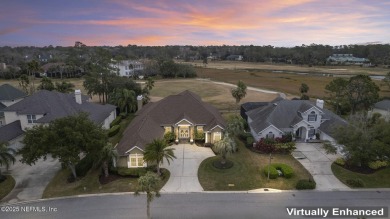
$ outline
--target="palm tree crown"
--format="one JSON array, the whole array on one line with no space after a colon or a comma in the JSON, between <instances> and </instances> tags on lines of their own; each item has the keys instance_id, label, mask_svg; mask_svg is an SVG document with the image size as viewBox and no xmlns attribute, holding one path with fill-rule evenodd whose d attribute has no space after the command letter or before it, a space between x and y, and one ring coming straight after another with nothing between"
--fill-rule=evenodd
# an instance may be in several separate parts
<instances>
[{"instance_id":1,"label":"palm tree crown","mask_svg":"<svg viewBox=\"0 0 390 219\"><path fill-rule=\"evenodd\" d=\"M16 160L14 154L16 153L15 149L9 148L6 143L0 143L0 166L2 166L4 165L8 171L11 161L13 164ZM0 172L0 177L1 175L1 170Z\"/></svg>"},{"instance_id":2,"label":"palm tree crown","mask_svg":"<svg viewBox=\"0 0 390 219\"><path fill-rule=\"evenodd\" d=\"M156 162L157 164L157 171L158 175L161 175L159 166L163 163L163 159L165 158L168 163L169 164L170 164L170 160L173 160L173 158L176 158L174 154L174 148L168 148L169 146L164 139L154 139L151 143L147 145L144 154L144 160L147 162Z\"/></svg>"}]
</instances>

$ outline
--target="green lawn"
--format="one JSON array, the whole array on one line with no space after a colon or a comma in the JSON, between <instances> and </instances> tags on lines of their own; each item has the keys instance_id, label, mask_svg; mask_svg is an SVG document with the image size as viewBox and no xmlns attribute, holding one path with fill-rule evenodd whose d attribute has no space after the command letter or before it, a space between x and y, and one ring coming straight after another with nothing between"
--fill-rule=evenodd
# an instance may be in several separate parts
<instances>
[{"instance_id":1,"label":"green lawn","mask_svg":"<svg viewBox=\"0 0 390 219\"><path fill-rule=\"evenodd\" d=\"M4 181L0 183L0 200L2 199L10 193L13 189L15 185L15 181L13 177L10 175L6 175L7 179Z\"/></svg>"},{"instance_id":2,"label":"green lawn","mask_svg":"<svg viewBox=\"0 0 390 219\"><path fill-rule=\"evenodd\" d=\"M76 182L70 183L67 182L67 177L71 174L68 169L64 169L59 171L45 189L44 193L42 198L47 198L69 196L85 194L109 193L120 192L134 192L138 184L138 178L127 178L119 179L104 185L101 185L98 179L99 171L97 170L92 170L84 177ZM164 177L161 183L160 190L163 186L168 180L170 175L169 171L164 169L163 173Z\"/></svg>"},{"instance_id":3,"label":"green lawn","mask_svg":"<svg viewBox=\"0 0 390 219\"><path fill-rule=\"evenodd\" d=\"M350 171L334 163L333 163L331 167L334 175L342 182L348 186L349 185L345 183L349 179L360 179L362 180L364 184L364 188L390 188L390 167L383 169L371 174L363 174Z\"/></svg>"},{"instance_id":4,"label":"green lawn","mask_svg":"<svg viewBox=\"0 0 390 219\"><path fill-rule=\"evenodd\" d=\"M286 179L282 177L272 180L272 179L268 181L266 176L264 175L263 170L268 164L269 160L269 156L253 152L246 148L242 142L238 142L239 151L228 157L228 159L234 162L234 166L230 169L222 170L215 168L211 163L217 159L221 159L218 156L209 158L203 161L200 166L198 172L199 181L203 188L207 191L246 190L251 190L261 188L270 188L286 190L291 189L295 189L295 186L298 180L303 179L307 179L311 177L310 173L294 158L290 155L273 155L272 163L284 163L290 165L294 170L294 175L291 179ZM234 186L229 186L229 184L234 184Z\"/></svg>"}]
</instances>

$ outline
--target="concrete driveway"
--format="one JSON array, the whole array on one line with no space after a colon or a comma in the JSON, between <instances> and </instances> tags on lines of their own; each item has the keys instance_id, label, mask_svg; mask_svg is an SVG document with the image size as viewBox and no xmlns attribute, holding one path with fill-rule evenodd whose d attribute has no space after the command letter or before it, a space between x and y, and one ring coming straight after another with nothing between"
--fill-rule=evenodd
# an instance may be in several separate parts
<instances>
[{"instance_id":1,"label":"concrete driveway","mask_svg":"<svg viewBox=\"0 0 390 219\"><path fill-rule=\"evenodd\" d=\"M23 201L41 199L44 190L53 177L59 170L61 166L57 159L54 159L50 156L47 157L46 161L40 160L35 163L37 164L30 166L19 162L20 158L21 157L17 156L15 164L11 166L8 172L4 172L7 174L11 174L14 178L16 182L15 187L8 195L1 200L1 202L13 203Z\"/></svg>"},{"instance_id":2,"label":"concrete driveway","mask_svg":"<svg viewBox=\"0 0 390 219\"><path fill-rule=\"evenodd\" d=\"M203 190L199 182L197 174L200 163L206 158L215 156L215 155L210 148L203 147L199 147L194 144L178 144L171 147L175 149L174 153L177 158L170 162L170 165L164 160L162 167L168 169L170 172L170 178L166 184L161 190L163 192L202 192Z\"/></svg>"},{"instance_id":3,"label":"concrete driveway","mask_svg":"<svg viewBox=\"0 0 390 219\"><path fill-rule=\"evenodd\" d=\"M340 155L333 155L327 154L322 147L322 143L297 143L295 152L301 152L306 158L301 159L297 159L311 174L316 182L316 190L328 191L333 190L333 191L342 190L350 190L350 188L345 185L336 178L332 172L331 167L332 162L336 160Z\"/></svg>"}]
</instances>

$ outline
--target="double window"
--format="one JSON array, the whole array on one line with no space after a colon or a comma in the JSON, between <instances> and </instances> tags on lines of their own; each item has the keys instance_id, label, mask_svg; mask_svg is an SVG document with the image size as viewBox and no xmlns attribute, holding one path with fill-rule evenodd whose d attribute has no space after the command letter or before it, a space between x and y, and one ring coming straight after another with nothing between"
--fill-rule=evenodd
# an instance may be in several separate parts
<instances>
[{"instance_id":1,"label":"double window","mask_svg":"<svg viewBox=\"0 0 390 219\"><path fill-rule=\"evenodd\" d=\"M36 115L27 115L27 118L28 124L32 124L36 123Z\"/></svg>"},{"instance_id":2,"label":"double window","mask_svg":"<svg viewBox=\"0 0 390 219\"><path fill-rule=\"evenodd\" d=\"M129 158L130 162L130 167L144 167L144 162L143 155L139 154L131 154Z\"/></svg>"},{"instance_id":3,"label":"double window","mask_svg":"<svg viewBox=\"0 0 390 219\"><path fill-rule=\"evenodd\" d=\"M309 122L313 122L317 121L317 116L315 112L313 110L308 116L308 120Z\"/></svg>"}]
</instances>

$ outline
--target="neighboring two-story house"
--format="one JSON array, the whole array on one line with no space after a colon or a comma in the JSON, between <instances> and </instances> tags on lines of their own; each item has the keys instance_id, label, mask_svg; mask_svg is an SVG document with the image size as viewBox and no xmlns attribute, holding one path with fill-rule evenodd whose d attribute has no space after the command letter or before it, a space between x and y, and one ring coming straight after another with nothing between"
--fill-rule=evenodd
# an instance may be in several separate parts
<instances>
[{"instance_id":1,"label":"neighboring two-story house","mask_svg":"<svg viewBox=\"0 0 390 219\"><path fill-rule=\"evenodd\" d=\"M385 119L389 121L390 119L390 100L382 100L382 101L375 103L375 104L373 108L370 112L371 113L377 113L381 114L381 116Z\"/></svg>"},{"instance_id":2,"label":"neighboring two-story house","mask_svg":"<svg viewBox=\"0 0 390 219\"><path fill-rule=\"evenodd\" d=\"M8 84L2 84L4 85L0 85L0 126L2 126L6 124L4 114L2 110L9 106L10 106L20 101L27 96L27 94L20 90Z\"/></svg>"},{"instance_id":3,"label":"neighboring two-story house","mask_svg":"<svg viewBox=\"0 0 390 219\"><path fill-rule=\"evenodd\" d=\"M123 133L123 137L116 147L119 157L117 164L118 166L130 168L139 167L143 167L147 165L143 159L143 154L147 144L153 141L153 139L159 139L163 138L165 133L171 132L174 133L176 142L182 141L187 142L193 142L195 137L195 132L200 133L204 133L205 143L213 143L222 139L225 126L225 122L218 110L209 104L202 101L199 96L189 91L185 91L176 95L169 96L157 102L150 102L137 112L135 118ZM142 99L137 100L142 102Z\"/></svg>"},{"instance_id":4,"label":"neighboring two-story house","mask_svg":"<svg viewBox=\"0 0 390 219\"><path fill-rule=\"evenodd\" d=\"M4 109L3 109L6 125L0 128L0 140L8 142L11 144L17 144L19 148L21 139L22 141L23 132L27 129L39 124L46 124L56 119L77 114L81 112L86 112L91 120L106 129L110 129L110 124L116 117L116 106L108 104L104 105L88 102L88 97L81 95L80 90L76 90L74 94L67 94L54 91L41 90L27 97L20 101Z\"/></svg>"},{"instance_id":5,"label":"neighboring two-story house","mask_svg":"<svg viewBox=\"0 0 390 219\"><path fill-rule=\"evenodd\" d=\"M306 100L279 100L264 104L259 104L259 107L246 112L247 118L251 133L256 140L257 141L263 138L274 138L292 133L295 139L305 141L319 137L322 140L334 141L333 136L333 131L336 126L348 124L347 122L329 110L323 108L324 103L323 100L317 100L316 104Z\"/></svg>"},{"instance_id":6,"label":"neighboring two-story house","mask_svg":"<svg viewBox=\"0 0 390 219\"><path fill-rule=\"evenodd\" d=\"M114 64L112 64L112 66L115 70L118 75L124 77L131 77L135 75L136 75L144 70L144 66L142 62L135 60L123 60L125 61L120 61Z\"/></svg>"}]
</instances>

